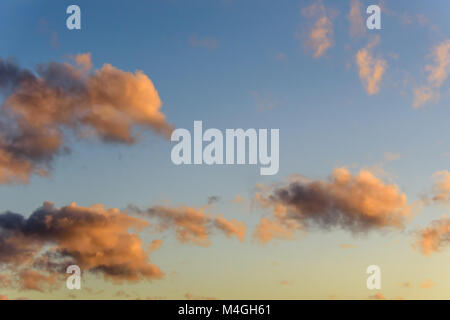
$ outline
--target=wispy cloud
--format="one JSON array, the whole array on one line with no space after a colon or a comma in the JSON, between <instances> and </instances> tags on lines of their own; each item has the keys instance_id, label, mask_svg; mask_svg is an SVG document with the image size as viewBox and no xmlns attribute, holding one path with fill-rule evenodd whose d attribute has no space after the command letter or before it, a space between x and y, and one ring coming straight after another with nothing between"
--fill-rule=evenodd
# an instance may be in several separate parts
<instances>
[{"instance_id":1,"label":"wispy cloud","mask_svg":"<svg viewBox=\"0 0 450 320\"><path fill-rule=\"evenodd\" d=\"M308 47L312 50L314 58L318 58L324 55L329 48L333 45L333 26L332 19L335 13L327 10L321 1L317 1L310 6L302 9L302 15L308 19L310 24L305 42Z\"/></svg>"},{"instance_id":2,"label":"wispy cloud","mask_svg":"<svg viewBox=\"0 0 450 320\"><path fill-rule=\"evenodd\" d=\"M426 85L416 88L413 91L414 95L413 108L419 108L430 102L435 102L439 100L439 89L447 79L450 71L450 39L446 39L438 45L432 49L431 56L434 64L429 64L425 66L425 70L428 74Z\"/></svg>"},{"instance_id":3,"label":"wispy cloud","mask_svg":"<svg viewBox=\"0 0 450 320\"><path fill-rule=\"evenodd\" d=\"M366 28L362 14L361 9L361 2L358 0L351 0L350 5L350 11L347 17L350 23L350 28L349 32L352 37L358 37L363 36L366 32Z\"/></svg>"},{"instance_id":4,"label":"wispy cloud","mask_svg":"<svg viewBox=\"0 0 450 320\"><path fill-rule=\"evenodd\" d=\"M188 40L189 45L192 47L196 47L205 48L210 50L214 50L218 48L219 46L219 41L213 37L209 36L206 36L202 38L195 35L191 35Z\"/></svg>"},{"instance_id":5,"label":"wispy cloud","mask_svg":"<svg viewBox=\"0 0 450 320\"><path fill-rule=\"evenodd\" d=\"M379 87L382 79L387 67L387 64L385 60L381 58L375 57L372 52L374 48L378 45L380 40L379 36L376 36L369 42L367 46L359 50L356 55L356 62L359 69L359 76L368 94L371 95L375 94L379 91Z\"/></svg>"}]
</instances>

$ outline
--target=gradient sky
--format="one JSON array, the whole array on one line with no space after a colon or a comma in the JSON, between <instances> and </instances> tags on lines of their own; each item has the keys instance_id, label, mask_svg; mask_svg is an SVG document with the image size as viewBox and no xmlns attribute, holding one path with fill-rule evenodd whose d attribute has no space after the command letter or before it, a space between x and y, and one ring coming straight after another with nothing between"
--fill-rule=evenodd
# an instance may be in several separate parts
<instances>
[{"instance_id":1,"label":"gradient sky","mask_svg":"<svg viewBox=\"0 0 450 320\"><path fill-rule=\"evenodd\" d=\"M192 129L194 120L202 120L205 128L280 128L280 170L276 176L259 176L259 166L175 166L170 159L171 143L150 131L143 132L138 142L132 145L107 144L70 137L70 153L54 158L50 177L33 176L28 184L0 185L0 212L11 211L28 216L46 200L61 208L73 202L84 207L99 203L124 211L130 204L143 208L159 205L203 207L211 195L221 198L206 210L245 222L247 233L244 242L218 234L211 235L211 245L207 248L177 242L172 232L155 236L163 241L161 248L151 254L151 261L165 272L164 279L116 284L94 275L83 276L83 289L75 292L64 288L40 291L0 287L0 294L10 298L68 299L139 298L156 297L174 299L190 297L213 297L223 299L366 299L378 293L389 299L450 299L450 257L448 247L426 256L412 246L416 230L424 228L448 212L448 203L426 205L415 211L403 230L372 230L365 234L354 235L338 227L327 230L316 228L297 233L294 240L274 240L262 245L252 235L261 217L269 215L268 210L250 205L256 184L272 185L283 181L292 174L300 174L314 180L324 180L337 168L345 166L354 175L364 168L374 171L381 180L398 186L410 205L420 202L423 196L433 192L433 173L450 169L449 117L450 88L448 79L436 88L439 98L414 108L414 89L428 85L426 65L433 65L433 49L450 39L449 2L405 1L359 1L365 23L365 9L370 3L382 6L382 30L368 30L360 36L350 34L350 1L141 1L97 1L77 0L82 16L82 30L66 29L66 8L75 1L2 0L0 4L0 58L14 58L21 67L33 70L37 64L53 61L66 62L74 55L90 52L95 70L107 63L127 72L142 71L151 79L163 103L161 110L174 127ZM323 5L332 27L331 45L317 58L307 40L315 19L301 13L310 5ZM384 60L385 69L376 92L370 94L358 75L357 52L379 40L370 51L374 59ZM372 264L380 265L382 273L382 290L371 291L366 288L366 267ZM247 200L243 205L232 202L238 194ZM144 232L141 237L146 243L156 238ZM449 74L450 56L447 50L445 70Z\"/></svg>"}]
</instances>

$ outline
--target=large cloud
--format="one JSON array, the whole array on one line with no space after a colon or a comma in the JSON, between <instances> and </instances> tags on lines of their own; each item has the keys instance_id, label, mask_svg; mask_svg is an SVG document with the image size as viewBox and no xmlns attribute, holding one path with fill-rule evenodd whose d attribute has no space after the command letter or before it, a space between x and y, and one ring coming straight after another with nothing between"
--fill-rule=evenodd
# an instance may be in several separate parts
<instances>
[{"instance_id":1,"label":"large cloud","mask_svg":"<svg viewBox=\"0 0 450 320\"><path fill-rule=\"evenodd\" d=\"M122 71L109 64L104 64L101 69L91 72L92 64L89 54L75 56L75 64L51 62L37 66L36 73L21 68L12 61L0 60L0 92L4 97L0 117L0 183L26 183L31 174L47 175L50 162L55 155L65 151L64 134L69 130L84 138L94 136L105 142L132 144L136 138L135 127L148 128L167 137L173 128L166 122L164 114L160 111L161 101L152 81L141 71L133 73Z\"/></svg>"},{"instance_id":2,"label":"large cloud","mask_svg":"<svg viewBox=\"0 0 450 320\"><path fill-rule=\"evenodd\" d=\"M356 62L359 69L359 76L368 94L371 95L375 94L379 91L379 87L383 76L387 68L387 64L385 60L381 58L374 56L372 52L374 47L376 47L380 41L377 35L373 40L369 42L367 46L359 50L356 55Z\"/></svg>"},{"instance_id":3,"label":"large cloud","mask_svg":"<svg viewBox=\"0 0 450 320\"><path fill-rule=\"evenodd\" d=\"M439 100L439 89L447 79L450 71L450 39L446 39L432 49L431 56L433 60L433 64L426 65L425 69L428 73L427 84L418 88L414 89L414 98L413 107L418 108L429 102L433 102Z\"/></svg>"},{"instance_id":4,"label":"large cloud","mask_svg":"<svg viewBox=\"0 0 450 320\"><path fill-rule=\"evenodd\" d=\"M297 230L307 230L312 227L324 229L339 227L354 233L366 232L373 229L396 228L402 228L412 212L405 196L394 184L386 184L369 171L361 170L358 175L353 175L345 168L337 168L327 180L311 180L300 178L293 182L272 187L259 187L255 195L255 202L264 208L272 209L272 218L263 218L255 233L256 238L262 242L266 242L274 238L292 238L293 232Z\"/></svg>"},{"instance_id":5,"label":"large cloud","mask_svg":"<svg viewBox=\"0 0 450 320\"><path fill-rule=\"evenodd\" d=\"M16 213L0 213L0 263L13 269L31 267L44 270L50 273L59 272L72 263L78 265L84 271L89 271L103 274L106 278L118 281L126 280L131 281L136 281L140 279L154 279L162 277L162 273L159 268L149 262L148 252L142 248L142 241L136 233L132 233L130 229L138 232L149 225L145 220L133 217L116 209L107 209L100 205L95 205L91 207L81 207L74 204L60 208L55 208L52 203L47 202L27 219ZM21 272L22 283L29 283L24 287L36 286L45 279L51 280L26 271Z\"/></svg>"},{"instance_id":6,"label":"large cloud","mask_svg":"<svg viewBox=\"0 0 450 320\"><path fill-rule=\"evenodd\" d=\"M450 244L450 219L446 217L442 217L440 220L436 220L431 222L429 226L423 229L417 231L416 236L416 240L415 247L420 250L423 254L428 255L435 252L439 252Z\"/></svg>"}]
</instances>

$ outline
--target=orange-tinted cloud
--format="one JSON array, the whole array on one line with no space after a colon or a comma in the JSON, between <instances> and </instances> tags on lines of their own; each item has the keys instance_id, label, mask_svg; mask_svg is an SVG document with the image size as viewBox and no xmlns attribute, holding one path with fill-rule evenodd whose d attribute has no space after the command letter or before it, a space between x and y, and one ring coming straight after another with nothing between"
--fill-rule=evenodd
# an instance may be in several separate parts
<instances>
[{"instance_id":1,"label":"orange-tinted cloud","mask_svg":"<svg viewBox=\"0 0 450 320\"><path fill-rule=\"evenodd\" d=\"M387 64L385 60L381 58L374 57L372 53L374 47L378 45L379 41L379 37L377 35L367 46L359 50L356 55L356 62L359 69L359 76L368 94L371 95L375 94L379 91L379 87L383 76L387 68Z\"/></svg>"},{"instance_id":2,"label":"orange-tinted cloud","mask_svg":"<svg viewBox=\"0 0 450 320\"><path fill-rule=\"evenodd\" d=\"M130 210L147 217L158 219L158 224L153 227L158 231L163 231L169 229L174 229L178 240L183 243L187 243L191 242L201 246L209 246L210 242L209 237L213 229L221 230L227 237L235 236L242 242L245 236L245 225L241 222L234 220L226 220L222 215L213 216L207 213L202 209L185 206L175 207L155 206L145 210L142 210L134 206L130 206Z\"/></svg>"},{"instance_id":3,"label":"orange-tinted cloud","mask_svg":"<svg viewBox=\"0 0 450 320\"><path fill-rule=\"evenodd\" d=\"M361 4L359 0L351 0L350 5L350 11L348 15L348 19L350 23L350 35L354 37L356 37L364 35L366 31L366 25L365 25L361 10Z\"/></svg>"},{"instance_id":4,"label":"orange-tinted cloud","mask_svg":"<svg viewBox=\"0 0 450 320\"><path fill-rule=\"evenodd\" d=\"M8 300L7 296L5 295L1 295L0 293L0 300Z\"/></svg>"},{"instance_id":5,"label":"orange-tinted cloud","mask_svg":"<svg viewBox=\"0 0 450 320\"><path fill-rule=\"evenodd\" d=\"M386 300L386 297L381 293L379 292L374 295L372 296L369 296L369 299L378 300Z\"/></svg>"},{"instance_id":6,"label":"orange-tinted cloud","mask_svg":"<svg viewBox=\"0 0 450 320\"><path fill-rule=\"evenodd\" d=\"M357 247L353 244L341 244L340 243L339 248L344 249L349 249Z\"/></svg>"},{"instance_id":7,"label":"orange-tinted cloud","mask_svg":"<svg viewBox=\"0 0 450 320\"><path fill-rule=\"evenodd\" d=\"M433 60L433 64L429 64L425 66L425 71L428 72L427 83L426 85L414 89L414 96L413 107L418 108L429 102L436 102L439 98L439 89L447 79L450 71L450 39L446 39L438 45L432 49L431 56Z\"/></svg>"},{"instance_id":8,"label":"orange-tinted cloud","mask_svg":"<svg viewBox=\"0 0 450 320\"><path fill-rule=\"evenodd\" d=\"M47 275L43 274L37 271L29 269L26 269L19 272L20 286L20 290L33 290L43 292L47 286L51 287L49 288L56 287L62 283L60 282L56 282L57 278L57 274Z\"/></svg>"},{"instance_id":9,"label":"orange-tinted cloud","mask_svg":"<svg viewBox=\"0 0 450 320\"><path fill-rule=\"evenodd\" d=\"M436 203L444 203L449 204L450 202L450 172L446 170L445 170L437 172L432 175L436 179L435 184L433 190L433 195L432 200Z\"/></svg>"},{"instance_id":10,"label":"orange-tinted cloud","mask_svg":"<svg viewBox=\"0 0 450 320\"><path fill-rule=\"evenodd\" d=\"M368 170L361 170L358 175L353 175L345 168L337 168L327 180L309 180L304 178L291 182L286 185L277 185L273 187L258 189L255 195L255 202L263 208L268 208L272 210L272 219L263 218L257 229L256 236L263 242L270 240L275 233L285 238L290 238L294 230L308 230L311 226L326 229L337 227L348 230L353 233L365 232L372 230L391 228L401 229L411 215L411 209L407 202L406 195L400 191L396 185L385 183Z\"/></svg>"},{"instance_id":11,"label":"orange-tinted cloud","mask_svg":"<svg viewBox=\"0 0 450 320\"><path fill-rule=\"evenodd\" d=\"M120 70L107 63L98 70L91 71L92 65L90 54L75 56L75 64L53 62L38 65L35 73L21 68L12 61L0 60L0 92L4 97L1 111L0 136L0 183L27 183L31 174L47 175L50 163L55 156L67 151L65 135L69 130L83 138L94 136L102 141L129 144L136 142L136 128L149 129L168 137L172 129L167 123L164 114L160 111L161 103L158 93L150 79L141 70L133 73Z\"/></svg>"},{"instance_id":12,"label":"orange-tinted cloud","mask_svg":"<svg viewBox=\"0 0 450 320\"><path fill-rule=\"evenodd\" d=\"M432 287L436 284L434 282L430 280L427 280L425 281L420 284L420 288L425 289L427 289Z\"/></svg>"},{"instance_id":13,"label":"orange-tinted cloud","mask_svg":"<svg viewBox=\"0 0 450 320\"><path fill-rule=\"evenodd\" d=\"M244 223L236 220L235 219L229 220L225 219L222 215L216 215L218 216L214 218L214 223L215 227L219 229L224 232L224 233L227 237L236 236L241 242L244 240L246 231Z\"/></svg>"},{"instance_id":14,"label":"orange-tinted cloud","mask_svg":"<svg viewBox=\"0 0 450 320\"><path fill-rule=\"evenodd\" d=\"M297 224L294 222L288 225L288 221L283 221L281 222L276 219L270 219L262 217L253 234L253 235L256 240L262 244L264 244L274 239L294 239L294 233L297 229Z\"/></svg>"},{"instance_id":15,"label":"orange-tinted cloud","mask_svg":"<svg viewBox=\"0 0 450 320\"><path fill-rule=\"evenodd\" d=\"M164 275L158 267L150 263L148 255L142 246L142 239L130 230L138 232L149 225L144 219L132 217L116 209L108 209L101 205L96 205L89 207L82 207L74 204L56 209L51 203L47 202L27 218L15 213L0 213L0 263L15 271L20 267L32 267L50 272L64 272L66 267L71 264L79 265L83 272L91 272L103 274L105 278L117 281L137 281L141 279L149 280L160 278ZM26 284L25 288L37 288L45 279L25 271L22 275L22 282Z\"/></svg>"},{"instance_id":16,"label":"orange-tinted cloud","mask_svg":"<svg viewBox=\"0 0 450 320\"><path fill-rule=\"evenodd\" d=\"M450 219L444 216L441 219L432 221L429 226L423 229L417 231L416 236L416 242L414 247L420 250L423 254L428 255L432 253L438 252L450 244Z\"/></svg>"},{"instance_id":17,"label":"orange-tinted cloud","mask_svg":"<svg viewBox=\"0 0 450 320\"><path fill-rule=\"evenodd\" d=\"M309 19L311 21L311 25L308 31L306 45L312 49L314 58L318 58L324 55L329 48L333 45L333 31L332 14L326 10L325 6L323 5L321 1L317 1L310 6L302 9L302 15Z\"/></svg>"}]
</instances>

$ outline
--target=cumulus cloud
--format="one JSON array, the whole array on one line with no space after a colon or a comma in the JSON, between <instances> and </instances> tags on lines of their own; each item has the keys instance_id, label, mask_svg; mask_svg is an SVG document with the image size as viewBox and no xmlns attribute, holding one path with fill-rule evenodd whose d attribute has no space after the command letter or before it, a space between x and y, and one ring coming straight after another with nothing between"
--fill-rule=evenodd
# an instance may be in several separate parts
<instances>
[{"instance_id":1,"label":"cumulus cloud","mask_svg":"<svg viewBox=\"0 0 450 320\"><path fill-rule=\"evenodd\" d=\"M415 248L420 250L423 254L428 255L432 253L439 252L450 244L450 219L446 217L442 217L441 219L432 221L430 225L423 229L416 231L416 241L414 245Z\"/></svg>"},{"instance_id":2,"label":"cumulus cloud","mask_svg":"<svg viewBox=\"0 0 450 320\"><path fill-rule=\"evenodd\" d=\"M361 4L359 0L351 0L350 5L350 11L348 15L348 19L350 23L350 35L354 37L358 37L364 35L366 31L366 27L361 11Z\"/></svg>"},{"instance_id":3,"label":"cumulus cloud","mask_svg":"<svg viewBox=\"0 0 450 320\"><path fill-rule=\"evenodd\" d=\"M333 26L332 19L333 13L328 11L320 0L307 7L302 9L302 15L310 20L310 25L307 36L306 41L306 45L312 49L314 58L318 58L324 55L329 48L333 45Z\"/></svg>"},{"instance_id":4,"label":"cumulus cloud","mask_svg":"<svg viewBox=\"0 0 450 320\"><path fill-rule=\"evenodd\" d=\"M425 70L428 74L427 80L427 84L423 86L414 89L414 95L413 108L419 108L429 102L436 102L439 98L439 89L447 79L450 71L450 39L447 39L442 42L432 49L431 56L434 64L429 64L425 66Z\"/></svg>"},{"instance_id":5,"label":"cumulus cloud","mask_svg":"<svg viewBox=\"0 0 450 320\"><path fill-rule=\"evenodd\" d=\"M158 267L150 263L147 251L143 249L141 238L130 230L138 232L149 225L147 221L133 217L116 209L108 209L101 205L96 205L89 207L78 206L74 203L68 206L57 208L51 203L47 202L26 218L19 214L9 212L0 214L0 264L15 271L21 267L19 275L23 288L39 290L41 283L49 283L53 279L51 273L60 272L71 264L77 264L84 271L103 274L105 278L120 282L121 280L134 281L142 279L148 280L160 278L164 275ZM39 273L35 270L27 271L28 267L49 272L50 277Z\"/></svg>"},{"instance_id":6,"label":"cumulus cloud","mask_svg":"<svg viewBox=\"0 0 450 320\"><path fill-rule=\"evenodd\" d=\"M367 46L359 50L356 55L356 62L359 69L359 76L368 94L371 95L375 94L379 91L379 87L383 76L387 68L387 64L385 60L381 58L374 57L372 52L374 47L378 46L379 40L379 36L375 36L373 40L369 42Z\"/></svg>"},{"instance_id":7,"label":"cumulus cloud","mask_svg":"<svg viewBox=\"0 0 450 320\"><path fill-rule=\"evenodd\" d=\"M129 208L131 211L150 218L156 219L159 222L153 227L158 231L164 231L170 229L174 229L178 241L185 243L193 243L202 246L209 246L210 242L209 236L214 229L221 231L228 237L234 236L242 242L245 236L245 225L241 222L234 219L228 220L220 215L214 216L205 212L203 209L185 206L175 207L156 206L143 210L131 205Z\"/></svg>"},{"instance_id":8,"label":"cumulus cloud","mask_svg":"<svg viewBox=\"0 0 450 320\"><path fill-rule=\"evenodd\" d=\"M82 139L93 136L104 142L131 144L136 142L136 128L149 129L168 137L172 128L166 121L165 116L161 111L161 100L151 80L141 70L133 73L120 70L107 63L98 70L92 70L91 54L84 54L74 57L75 64L53 62L38 65L35 72L20 67L13 61L0 59L0 94L4 97L0 117L0 183L27 183L31 174L47 175L51 160L57 155L63 153L67 150L65 133L72 132Z\"/></svg>"},{"instance_id":9,"label":"cumulus cloud","mask_svg":"<svg viewBox=\"0 0 450 320\"><path fill-rule=\"evenodd\" d=\"M407 202L406 195L400 191L396 185L385 183L368 170L361 170L359 174L353 175L345 168L336 168L327 180L309 180L303 177L286 184L280 184L273 187L259 187L255 194L255 202L263 208L270 209L273 215L269 218L263 217L255 232L256 239L264 243L274 238L292 238L293 233L297 230L306 230L313 228L328 229L338 227L353 233L359 233L374 230L393 228L401 229L411 215L411 209Z\"/></svg>"}]
</instances>

